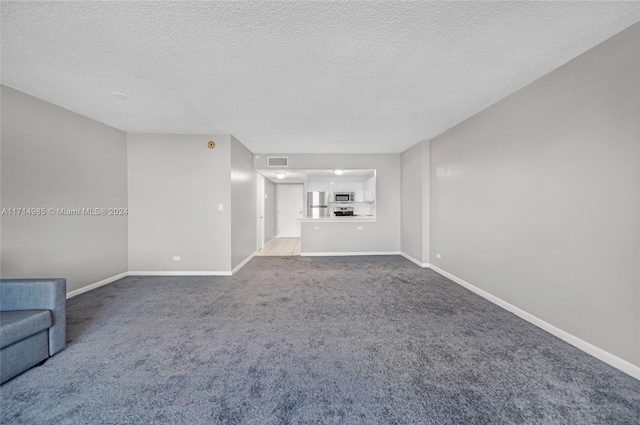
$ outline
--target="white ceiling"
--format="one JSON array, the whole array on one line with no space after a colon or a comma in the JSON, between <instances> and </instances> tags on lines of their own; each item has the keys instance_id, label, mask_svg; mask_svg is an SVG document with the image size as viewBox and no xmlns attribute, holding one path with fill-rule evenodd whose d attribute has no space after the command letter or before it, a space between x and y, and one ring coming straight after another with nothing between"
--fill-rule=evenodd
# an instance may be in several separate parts
<instances>
[{"instance_id":1,"label":"white ceiling","mask_svg":"<svg viewBox=\"0 0 640 425\"><path fill-rule=\"evenodd\" d=\"M335 170L307 170L285 169L257 169L256 171L265 177L278 184L287 183L304 183L310 178L314 178L328 181L333 180L359 180L363 181L376 175L376 169L361 169L343 170L343 174L339 176L335 174ZM285 173L284 178L278 178L276 173Z\"/></svg>"},{"instance_id":2,"label":"white ceiling","mask_svg":"<svg viewBox=\"0 0 640 425\"><path fill-rule=\"evenodd\" d=\"M1 83L129 132L196 133L232 133L253 152L326 153L401 152L421 140L431 138L640 20L640 2L631 2L265 2L2 2Z\"/></svg>"},{"instance_id":3,"label":"white ceiling","mask_svg":"<svg viewBox=\"0 0 640 425\"><path fill-rule=\"evenodd\" d=\"M287 169L279 170L275 170L257 169L256 172L257 172L275 183L279 184L302 183L307 182L307 170L291 170ZM278 172L282 172L286 173L284 178L279 179L276 174Z\"/></svg>"},{"instance_id":4,"label":"white ceiling","mask_svg":"<svg viewBox=\"0 0 640 425\"><path fill-rule=\"evenodd\" d=\"M363 181L367 179L376 175L376 169L345 169L339 177L343 178L362 178ZM335 170L308 170L307 173L309 177L316 177L335 178L339 178L335 173Z\"/></svg>"}]
</instances>

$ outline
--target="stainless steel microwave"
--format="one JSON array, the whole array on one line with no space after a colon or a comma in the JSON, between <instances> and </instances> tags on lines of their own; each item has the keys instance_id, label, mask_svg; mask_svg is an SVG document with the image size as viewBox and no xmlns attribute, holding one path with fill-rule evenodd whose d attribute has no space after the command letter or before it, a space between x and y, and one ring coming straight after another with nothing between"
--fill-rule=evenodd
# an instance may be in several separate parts
<instances>
[{"instance_id":1,"label":"stainless steel microwave","mask_svg":"<svg viewBox=\"0 0 640 425\"><path fill-rule=\"evenodd\" d=\"M354 202L355 200L355 193L353 192L335 192L334 195L334 202L337 203L347 203Z\"/></svg>"}]
</instances>

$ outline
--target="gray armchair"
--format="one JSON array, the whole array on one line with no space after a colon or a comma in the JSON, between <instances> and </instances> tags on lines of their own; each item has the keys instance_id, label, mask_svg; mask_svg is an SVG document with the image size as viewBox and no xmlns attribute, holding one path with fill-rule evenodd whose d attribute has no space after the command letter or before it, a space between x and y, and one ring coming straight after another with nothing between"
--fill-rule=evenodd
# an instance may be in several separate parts
<instances>
[{"instance_id":1,"label":"gray armchair","mask_svg":"<svg viewBox=\"0 0 640 425\"><path fill-rule=\"evenodd\" d=\"M66 279L2 279L0 283L0 384L5 382L62 350L66 343Z\"/></svg>"}]
</instances>

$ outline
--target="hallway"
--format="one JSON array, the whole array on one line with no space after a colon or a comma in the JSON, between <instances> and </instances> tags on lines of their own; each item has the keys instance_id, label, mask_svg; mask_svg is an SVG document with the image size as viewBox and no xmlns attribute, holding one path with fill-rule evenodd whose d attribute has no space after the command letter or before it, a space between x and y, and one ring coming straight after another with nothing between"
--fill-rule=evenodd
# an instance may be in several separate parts
<instances>
[{"instance_id":1,"label":"hallway","mask_svg":"<svg viewBox=\"0 0 640 425\"><path fill-rule=\"evenodd\" d=\"M300 256L300 238L274 238L262 249L255 256Z\"/></svg>"}]
</instances>

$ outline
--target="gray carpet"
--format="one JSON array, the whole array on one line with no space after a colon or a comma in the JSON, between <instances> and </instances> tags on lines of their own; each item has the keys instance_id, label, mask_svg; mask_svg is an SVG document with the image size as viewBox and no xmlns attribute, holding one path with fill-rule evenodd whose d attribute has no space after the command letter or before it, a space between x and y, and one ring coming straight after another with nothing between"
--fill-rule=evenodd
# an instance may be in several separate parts
<instances>
[{"instance_id":1,"label":"gray carpet","mask_svg":"<svg viewBox=\"0 0 640 425\"><path fill-rule=\"evenodd\" d=\"M421 269L399 256L326 258L256 257L233 277L129 277L68 300L68 349L0 387L2 424L116 424L131 423L180 424L396 423L447 424L556 423L589 424L595 423L640 424L640 383L483 299L430 270Z\"/></svg>"}]
</instances>

